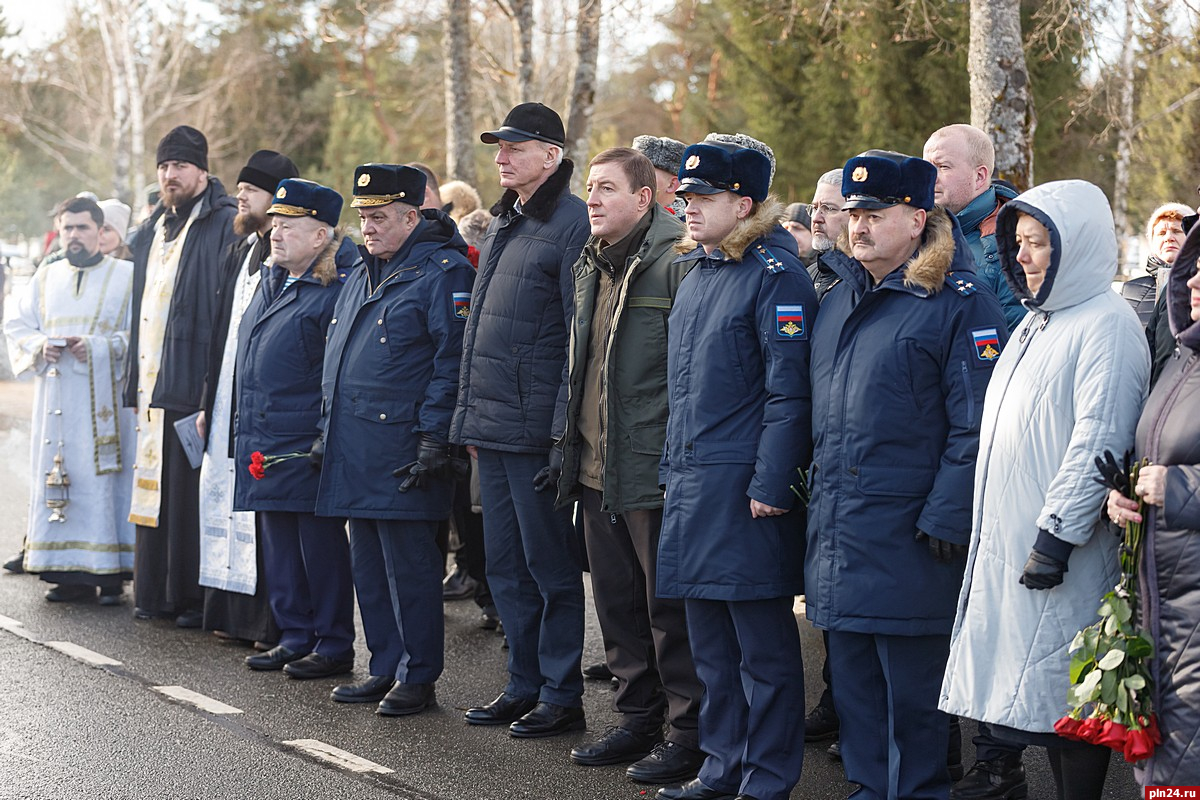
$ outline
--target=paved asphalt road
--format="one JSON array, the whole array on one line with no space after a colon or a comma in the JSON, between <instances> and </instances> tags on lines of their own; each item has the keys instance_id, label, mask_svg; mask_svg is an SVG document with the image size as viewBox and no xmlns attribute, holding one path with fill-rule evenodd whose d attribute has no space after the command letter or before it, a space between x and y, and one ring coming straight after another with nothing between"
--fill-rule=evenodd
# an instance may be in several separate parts
<instances>
[{"instance_id":1,"label":"paved asphalt road","mask_svg":"<svg viewBox=\"0 0 1200 800\"><path fill-rule=\"evenodd\" d=\"M496 696L504 681L504 655L498 635L478 628L476 607L469 601L446 604L446 672L438 685L439 708L416 717L389 719L373 715L371 706L343 706L327 700L333 681L298 682L274 673L250 673L241 662L252 651L201 632L179 630L166 621L134 621L130 604L114 608L88 604L51 605L41 598L46 585L30 576L0 576L0 798L335 798L349 800L360 798L633 800L653 796L653 790L625 780L622 767L582 768L569 763L568 749L614 722L607 683L589 682L584 700L590 730L547 740L515 741L501 730L465 726L460 710ZM6 558L20 546L27 514L29 385L0 381L0 554ZM806 746L803 779L791 798L809 800L847 797L852 788L825 754L825 743ZM1031 799L1055 796L1043 752L1027 753ZM810 703L819 691L820 637L802 621ZM1106 797L1130 799L1141 796L1126 765L1114 759ZM209 711L163 694L160 687L182 687L228 706ZM602 651L594 616L590 612L584 663L600 659ZM304 739L345 751L333 763L295 745ZM357 644L358 676L364 675L368 656L361 635ZM963 755L970 765L972 752L968 737ZM119 663L94 665L97 655Z\"/></svg>"}]
</instances>

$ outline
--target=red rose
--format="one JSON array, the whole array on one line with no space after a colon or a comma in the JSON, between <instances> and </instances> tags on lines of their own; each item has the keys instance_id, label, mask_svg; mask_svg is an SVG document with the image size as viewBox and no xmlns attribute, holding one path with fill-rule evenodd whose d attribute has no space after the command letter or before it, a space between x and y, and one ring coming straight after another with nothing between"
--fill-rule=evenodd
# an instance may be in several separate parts
<instances>
[{"instance_id":1,"label":"red rose","mask_svg":"<svg viewBox=\"0 0 1200 800\"><path fill-rule=\"evenodd\" d=\"M1149 736L1151 741L1156 745L1161 744L1162 740L1161 734L1157 722L1157 718L1155 714L1151 714L1148 718L1144 716L1138 718L1138 720Z\"/></svg>"},{"instance_id":2,"label":"red rose","mask_svg":"<svg viewBox=\"0 0 1200 800\"><path fill-rule=\"evenodd\" d=\"M1089 717L1081 722L1076 731L1076 738L1081 741L1091 743L1095 743L1097 738L1101 732L1103 721L1096 717Z\"/></svg>"},{"instance_id":3,"label":"red rose","mask_svg":"<svg viewBox=\"0 0 1200 800\"><path fill-rule=\"evenodd\" d=\"M1128 730L1124 744L1123 752L1126 762L1133 763L1151 756L1156 746L1149 729Z\"/></svg>"},{"instance_id":4,"label":"red rose","mask_svg":"<svg viewBox=\"0 0 1200 800\"><path fill-rule=\"evenodd\" d=\"M1094 744L1108 747L1119 752L1123 751L1126 742L1127 730L1125 725L1111 720L1105 720L1097 737L1092 740Z\"/></svg>"},{"instance_id":5,"label":"red rose","mask_svg":"<svg viewBox=\"0 0 1200 800\"><path fill-rule=\"evenodd\" d=\"M471 245L468 245L468 259L474 268L478 269L479 256L480 254L478 249Z\"/></svg>"},{"instance_id":6,"label":"red rose","mask_svg":"<svg viewBox=\"0 0 1200 800\"><path fill-rule=\"evenodd\" d=\"M1069 716L1065 716L1056 722L1054 726L1055 732L1061 737L1068 739L1075 740L1079 740L1078 731L1082 721Z\"/></svg>"}]
</instances>

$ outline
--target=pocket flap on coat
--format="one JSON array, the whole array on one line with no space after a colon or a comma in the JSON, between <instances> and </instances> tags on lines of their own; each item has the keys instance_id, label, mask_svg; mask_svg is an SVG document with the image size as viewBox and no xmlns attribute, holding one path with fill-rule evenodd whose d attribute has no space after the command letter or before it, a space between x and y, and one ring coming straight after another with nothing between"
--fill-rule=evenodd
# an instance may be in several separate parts
<instances>
[{"instance_id":1,"label":"pocket flap on coat","mask_svg":"<svg viewBox=\"0 0 1200 800\"><path fill-rule=\"evenodd\" d=\"M758 448L758 441L740 441L706 442L696 441L694 445L695 461L701 464L733 463L738 464L752 464L756 461Z\"/></svg>"},{"instance_id":2,"label":"pocket flap on coat","mask_svg":"<svg viewBox=\"0 0 1200 800\"><path fill-rule=\"evenodd\" d=\"M354 416L361 419L387 424L411 421L415 418L416 405L414 401L384 396L360 393L352 396L351 403Z\"/></svg>"},{"instance_id":3,"label":"pocket flap on coat","mask_svg":"<svg viewBox=\"0 0 1200 800\"><path fill-rule=\"evenodd\" d=\"M908 497L923 497L928 495L932 488L936 470L908 467L858 466L857 483L859 490L865 494L885 496Z\"/></svg>"},{"instance_id":4,"label":"pocket flap on coat","mask_svg":"<svg viewBox=\"0 0 1200 800\"><path fill-rule=\"evenodd\" d=\"M666 423L634 427L629 430L630 445L633 452L645 455L661 456L666 436Z\"/></svg>"}]
</instances>

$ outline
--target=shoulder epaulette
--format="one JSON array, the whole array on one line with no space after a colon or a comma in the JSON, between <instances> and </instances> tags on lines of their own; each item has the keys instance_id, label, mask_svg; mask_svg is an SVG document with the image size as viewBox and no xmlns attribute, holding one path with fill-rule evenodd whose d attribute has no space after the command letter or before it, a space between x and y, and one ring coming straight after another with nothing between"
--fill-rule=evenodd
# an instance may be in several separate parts
<instances>
[{"instance_id":1,"label":"shoulder epaulette","mask_svg":"<svg viewBox=\"0 0 1200 800\"><path fill-rule=\"evenodd\" d=\"M946 274L946 283L957 291L961 296L970 296L976 292L977 288L973 281L957 277L953 271Z\"/></svg>"},{"instance_id":2,"label":"shoulder epaulette","mask_svg":"<svg viewBox=\"0 0 1200 800\"><path fill-rule=\"evenodd\" d=\"M755 254L763 264L768 272L774 274L784 271L785 265L762 243L755 245L754 250Z\"/></svg>"}]
</instances>

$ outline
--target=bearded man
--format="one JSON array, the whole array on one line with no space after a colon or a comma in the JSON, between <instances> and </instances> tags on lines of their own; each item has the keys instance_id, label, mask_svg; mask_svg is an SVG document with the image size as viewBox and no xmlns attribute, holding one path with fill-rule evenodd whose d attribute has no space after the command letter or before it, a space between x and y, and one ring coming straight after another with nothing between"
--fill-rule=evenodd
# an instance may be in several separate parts
<instances>
[{"instance_id":1,"label":"bearded man","mask_svg":"<svg viewBox=\"0 0 1200 800\"><path fill-rule=\"evenodd\" d=\"M237 176L237 213L233 221L234 231L240 238L228 252L223 268L218 317L209 349L203 409L197 423L201 437L208 435L200 476L201 516L200 584L205 587L203 627L220 635L255 642L275 643L280 636L269 607L264 581L263 558L253 512L232 511L235 474L232 439L234 362L240 321L259 285L262 266L271 254L268 210L281 180L298 177L298 169L288 157L271 150L260 150L252 154Z\"/></svg>"},{"instance_id":2,"label":"bearded man","mask_svg":"<svg viewBox=\"0 0 1200 800\"><path fill-rule=\"evenodd\" d=\"M210 343L220 303L220 264L234 238L235 201L227 195L220 181L208 173L207 140L201 132L189 126L177 126L157 146L157 173L161 193L159 205L135 233L130 352L137 356L127 361L124 405L137 408L137 451L129 520L137 525L135 611L137 618L173 617L180 628L201 626L203 595L199 582L199 472L191 466L174 424L199 411Z\"/></svg>"}]
</instances>

